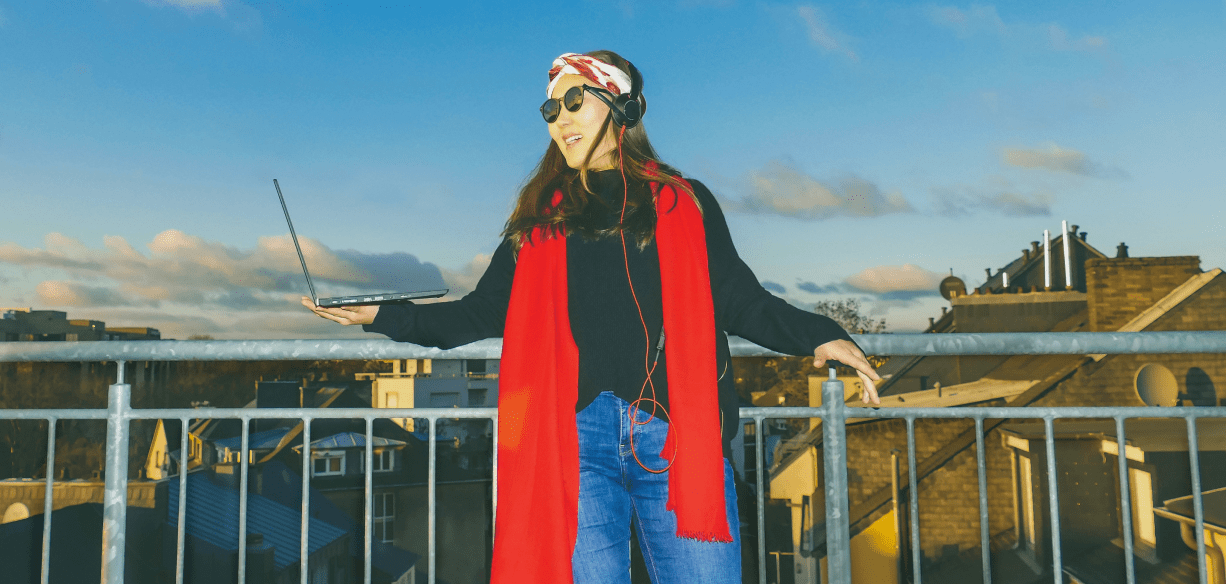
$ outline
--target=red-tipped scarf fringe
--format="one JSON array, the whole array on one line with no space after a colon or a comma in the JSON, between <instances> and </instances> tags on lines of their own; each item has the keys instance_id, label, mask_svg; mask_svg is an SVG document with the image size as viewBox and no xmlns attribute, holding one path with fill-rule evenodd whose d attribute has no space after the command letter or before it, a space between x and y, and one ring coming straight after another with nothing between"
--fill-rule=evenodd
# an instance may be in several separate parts
<instances>
[{"instance_id":1,"label":"red-tipped scarf fringe","mask_svg":"<svg viewBox=\"0 0 1226 584\"><path fill-rule=\"evenodd\" d=\"M576 539L579 484L578 442L575 418L579 355L570 329L565 235L538 228L520 249L508 308L500 373L498 439L498 501L491 583L572 583L571 561ZM680 196L671 186L652 183L657 209L656 243L659 253L664 324L668 340L665 349L671 418L670 432L660 456L677 455L669 472L667 508L677 515L677 536L708 542L732 542L726 513L716 371L714 315L704 228L700 210L691 196ZM554 195L555 207L561 200L561 192Z\"/></svg>"}]
</instances>

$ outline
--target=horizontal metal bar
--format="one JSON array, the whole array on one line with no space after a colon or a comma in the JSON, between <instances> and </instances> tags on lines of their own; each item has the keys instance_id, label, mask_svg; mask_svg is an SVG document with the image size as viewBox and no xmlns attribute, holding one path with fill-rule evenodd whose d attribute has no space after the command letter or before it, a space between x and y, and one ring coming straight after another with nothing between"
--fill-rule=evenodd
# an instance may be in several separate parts
<instances>
[{"instance_id":1,"label":"horizontal metal bar","mask_svg":"<svg viewBox=\"0 0 1226 584\"><path fill-rule=\"evenodd\" d=\"M1058 354L1078 355L1115 354L1226 353L1226 331L1174 331L1170 332L1088 332L1066 333L984 333L852 335L853 339L869 354L899 356L971 355L1025 355Z\"/></svg>"},{"instance_id":2,"label":"horizontal metal bar","mask_svg":"<svg viewBox=\"0 0 1226 584\"><path fill-rule=\"evenodd\" d=\"M1226 407L1177 407L1087 406L1072 407L879 408L855 407L846 409L849 422L860 419L934 418L953 419L1041 419L1049 417L1059 419L1094 418L1226 418ZM246 419L360 419L409 418L434 420L443 419L497 419L497 408L446 408L252 408L130 409L121 417L128 420L193 418ZM0 419L107 419L107 409L0 409ZM825 417L828 413L824 407L741 407L740 418L794 418Z\"/></svg>"},{"instance_id":3,"label":"horizontal metal bar","mask_svg":"<svg viewBox=\"0 0 1226 584\"><path fill-rule=\"evenodd\" d=\"M1112 407L983 407L963 408L959 407L921 408L848 408L846 416L849 424L858 419L932 418L963 419L1040 419L1049 417L1058 419L1079 418L1217 418L1226 417L1226 407L1142 407L1116 406ZM793 407L741 407L739 417L748 418L760 415L769 418L800 418L825 416L825 408Z\"/></svg>"},{"instance_id":4,"label":"horizontal metal bar","mask_svg":"<svg viewBox=\"0 0 1226 584\"><path fill-rule=\"evenodd\" d=\"M106 409L0 409L0 419L33 420L46 420L53 418L81 420L104 420L108 418L108 413Z\"/></svg>"},{"instance_id":5,"label":"horizontal metal bar","mask_svg":"<svg viewBox=\"0 0 1226 584\"><path fill-rule=\"evenodd\" d=\"M40 361L45 362L136 361L255 361L278 360L379 360L428 358L433 359L499 359L501 352L501 339L493 339L474 343L450 350L443 350L383 339L306 339L302 340L122 341L56 342L0 342L0 362Z\"/></svg>"},{"instance_id":6,"label":"horizontal metal bar","mask_svg":"<svg viewBox=\"0 0 1226 584\"><path fill-rule=\"evenodd\" d=\"M20 342L0 343L0 362L166 361L356 360L407 359L498 359L501 355L501 339L491 339L448 350L425 347L383 339L309 340L162 341ZM1226 353L1226 331L1179 331L1171 332L986 333L852 335L853 339L869 354L903 356L965 355ZM732 357L768 357L781 355L740 338L730 337Z\"/></svg>"},{"instance_id":7,"label":"horizontal metal bar","mask_svg":"<svg viewBox=\"0 0 1226 584\"><path fill-rule=\"evenodd\" d=\"M491 419L497 416L497 408L457 408L252 408L130 409L123 417L127 419L157 419L189 417L199 419L213 418L234 419L321 419L368 418L375 419L388 418L447 419ZM0 419L104 419L108 418L106 409L48 409L10 410L0 409Z\"/></svg>"}]
</instances>

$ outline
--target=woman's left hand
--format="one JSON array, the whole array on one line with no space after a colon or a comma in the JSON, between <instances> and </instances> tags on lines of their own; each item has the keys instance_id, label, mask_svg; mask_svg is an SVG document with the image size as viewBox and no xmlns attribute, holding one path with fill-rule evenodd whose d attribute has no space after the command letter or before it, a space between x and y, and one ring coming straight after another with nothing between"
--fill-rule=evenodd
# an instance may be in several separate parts
<instances>
[{"instance_id":1,"label":"woman's left hand","mask_svg":"<svg viewBox=\"0 0 1226 584\"><path fill-rule=\"evenodd\" d=\"M881 379L860 349L850 341L842 339L828 342L817 347L814 351L815 358L814 363L815 368L822 368L828 360L834 360L854 368L862 382L864 389L861 398L864 403L880 404L875 383L881 381Z\"/></svg>"}]
</instances>

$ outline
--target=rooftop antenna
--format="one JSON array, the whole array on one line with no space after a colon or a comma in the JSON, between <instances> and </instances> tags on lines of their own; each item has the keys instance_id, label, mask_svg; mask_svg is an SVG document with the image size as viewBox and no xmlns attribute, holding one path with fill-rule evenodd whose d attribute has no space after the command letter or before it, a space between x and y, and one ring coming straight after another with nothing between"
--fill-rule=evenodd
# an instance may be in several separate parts
<instances>
[{"instance_id":1,"label":"rooftop antenna","mask_svg":"<svg viewBox=\"0 0 1226 584\"><path fill-rule=\"evenodd\" d=\"M1051 290L1052 271L1050 248L1051 244L1050 231L1045 229L1043 234L1044 256L1044 274L1045 290Z\"/></svg>"},{"instance_id":2,"label":"rooftop antenna","mask_svg":"<svg viewBox=\"0 0 1226 584\"><path fill-rule=\"evenodd\" d=\"M1069 229L1067 220L1062 220L1062 238L1064 257L1065 289L1070 291L1072 288L1071 259L1070 252Z\"/></svg>"}]
</instances>

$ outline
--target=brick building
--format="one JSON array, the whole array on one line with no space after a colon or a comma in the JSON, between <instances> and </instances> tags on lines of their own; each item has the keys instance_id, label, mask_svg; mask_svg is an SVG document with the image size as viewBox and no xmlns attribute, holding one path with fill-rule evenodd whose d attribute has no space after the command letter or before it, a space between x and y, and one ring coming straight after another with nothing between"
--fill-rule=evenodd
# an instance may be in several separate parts
<instances>
[{"instance_id":1,"label":"brick building","mask_svg":"<svg viewBox=\"0 0 1226 584\"><path fill-rule=\"evenodd\" d=\"M987 270L987 282L967 293L964 283L952 277L941 285L951 307L932 319L927 333L1226 330L1226 280L1220 268L1202 272L1197 257L1130 258L1122 243L1111 258L1090 246L1074 229L1055 238L1044 253L1037 242L998 271ZM879 389L884 407L1067 406L1218 405L1226 394L1226 357L1219 355L1054 355L1050 356L930 357L891 360L881 372L889 376ZM916 420L915 424L921 564L925 581L977 582L981 579L978 483L973 420ZM849 420L847 431L853 582L905 582L911 573L906 493L906 428L904 420ZM1025 545L1025 537L1042 539L1045 533L1026 532L1018 519L1046 505L1046 463L1006 443L1007 420L986 420L984 441L994 582L1028 583L1051 577L1050 543ZM771 498L791 508L793 545L793 575L780 574L779 582L817 582L823 549L804 542L822 539L821 429L816 427L780 446L771 473ZM1113 461L1098 449L1092 473L1083 457L1056 457L1060 477L1089 472L1106 478L1061 500L1061 517L1069 524L1096 525L1093 538L1075 528L1064 534L1064 567L1092 561L1076 555L1122 556L1119 526L1085 521L1078 515L1095 495L1119 505ZM1162 555L1139 556L1138 564L1154 575L1187 569L1190 551L1173 545ZM1088 439L1095 450L1110 433L1100 429L1090 435L1073 433L1057 440ZM896 525L894 480L903 486ZM811 396L820 397L820 378L811 378ZM1158 529L1171 529L1175 522L1158 517ZM852 391L846 405L860 406L858 391ZM1019 478L1024 465L1031 479L1023 485ZM1226 486L1210 478L1205 489Z\"/></svg>"}]
</instances>

